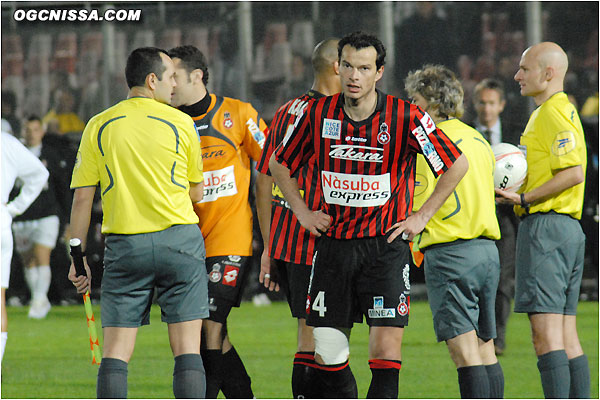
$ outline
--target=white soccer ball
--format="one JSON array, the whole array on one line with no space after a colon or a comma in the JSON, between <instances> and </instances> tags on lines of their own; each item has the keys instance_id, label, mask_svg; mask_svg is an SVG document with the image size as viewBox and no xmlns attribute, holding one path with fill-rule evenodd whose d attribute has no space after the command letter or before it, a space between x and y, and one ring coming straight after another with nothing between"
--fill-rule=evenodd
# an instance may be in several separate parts
<instances>
[{"instance_id":1,"label":"white soccer ball","mask_svg":"<svg viewBox=\"0 0 600 400\"><path fill-rule=\"evenodd\" d=\"M508 143L500 143L492 146L492 150L495 156L496 164L494 174L494 181L495 187L504 190L511 192L515 192L521 187L525 180L527 173L527 162L525 156L518 147Z\"/></svg>"}]
</instances>

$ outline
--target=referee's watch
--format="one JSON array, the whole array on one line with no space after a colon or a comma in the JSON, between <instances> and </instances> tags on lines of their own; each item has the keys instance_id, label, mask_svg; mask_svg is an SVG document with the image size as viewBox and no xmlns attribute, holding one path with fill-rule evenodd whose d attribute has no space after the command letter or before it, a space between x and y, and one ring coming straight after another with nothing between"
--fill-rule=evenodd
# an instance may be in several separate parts
<instances>
[{"instance_id":1,"label":"referee's watch","mask_svg":"<svg viewBox=\"0 0 600 400\"><path fill-rule=\"evenodd\" d=\"M521 207L525 209L526 213L529 214L530 205L525 199L525 195L526 194L522 193L520 195L520 202Z\"/></svg>"}]
</instances>

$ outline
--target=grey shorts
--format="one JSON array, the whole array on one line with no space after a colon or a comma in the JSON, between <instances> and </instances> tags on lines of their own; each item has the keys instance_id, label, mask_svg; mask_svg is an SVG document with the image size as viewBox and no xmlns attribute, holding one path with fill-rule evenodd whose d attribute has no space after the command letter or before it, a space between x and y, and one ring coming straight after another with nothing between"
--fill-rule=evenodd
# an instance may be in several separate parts
<instances>
[{"instance_id":1,"label":"grey shorts","mask_svg":"<svg viewBox=\"0 0 600 400\"><path fill-rule=\"evenodd\" d=\"M101 314L103 327L138 327L149 323L149 314L155 288L157 293L157 301L161 308L161 320L170 324L209 317L207 279L205 271L205 252L203 238L198 226L194 225L176 225L162 231L131 235L107 235L105 243L104 271L101 288Z\"/></svg>"},{"instance_id":2,"label":"grey shorts","mask_svg":"<svg viewBox=\"0 0 600 400\"><path fill-rule=\"evenodd\" d=\"M478 337L485 341L496 338L495 311L495 300L500 271L498 252L494 241L485 239L473 239L425 248L424 259L425 277L430 307L433 315L434 328L438 341L444 341L465 333L475 330Z\"/></svg>"},{"instance_id":3,"label":"grey shorts","mask_svg":"<svg viewBox=\"0 0 600 400\"><path fill-rule=\"evenodd\" d=\"M575 315L577 307L583 271L585 246L585 236L578 221L566 215L551 213L547 214L534 214L522 220L518 229L516 253L516 273L515 304L514 311L521 313L553 313L567 315Z\"/></svg>"}]
</instances>

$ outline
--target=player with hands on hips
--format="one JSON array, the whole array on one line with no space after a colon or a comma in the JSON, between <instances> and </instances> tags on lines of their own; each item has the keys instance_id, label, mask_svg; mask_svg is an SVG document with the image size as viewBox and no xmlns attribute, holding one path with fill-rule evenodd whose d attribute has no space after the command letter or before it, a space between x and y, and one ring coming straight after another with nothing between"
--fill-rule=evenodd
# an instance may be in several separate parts
<instances>
[{"instance_id":1,"label":"player with hands on hips","mask_svg":"<svg viewBox=\"0 0 600 400\"><path fill-rule=\"evenodd\" d=\"M316 233L325 230L317 242L307 297L307 325L314 326L315 352L318 374L315 384L315 395L321 397L356 398L358 393L355 379L349 364L349 337L353 324L366 319L369 326L369 361L372 377L367 398L397 398L403 331L408 322L410 298L409 264L411 255L407 241L393 239L404 233L412 237L423 229L427 221L452 192L468 168L468 162L451 140L438 128L427 114L410 103L378 91L375 84L383 76L386 51L380 40L369 34L356 32L343 37L337 46L342 93L312 101L297 121L292 132L280 145L269 162L270 171L294 213L306 229ZM427 153L427 163L435 174L441 176L439 185L420 211L409 217L413 200L416 158L418 153ZM298 189L298 183L291 177L313 157L319 174L323 201L322 213L310 211Z\"/></svg>"}]
</instances>

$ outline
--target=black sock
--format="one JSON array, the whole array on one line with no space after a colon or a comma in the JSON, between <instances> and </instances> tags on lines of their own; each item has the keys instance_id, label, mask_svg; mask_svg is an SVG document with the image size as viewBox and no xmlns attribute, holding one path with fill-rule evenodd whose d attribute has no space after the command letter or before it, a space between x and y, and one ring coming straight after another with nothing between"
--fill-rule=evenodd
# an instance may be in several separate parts
<instances>
[{"instance_id":1,"label":"black sock","mask_svg":"<svg viewBox=\"0 0 600 400\"><path fill-rule=\"evenodd\" d=\"M369 361L369 366L372 374L372 378L367 395L367 398L398 398L398 385L399 373L401 366L401 361L395 360L374 359Z\"/></svg>"},{"instance_id":2,"label":"black sock","mask_svg":"<svg viewBox=\"0 0 600 400\"><path fill-rule=\"evenodd\" d=\"M489 383L490 389L489 398L504 398L504 378L503 371L501 366L498 361L497 363L490 365L485 366L487 372Z\"/></svg>"},{"instance_id":3,"label":"black sock","mask_svg":"<svg viewBox=\"0 0 600 400\"><path fill-rule=\"evenodd\" d=\"M222 376L221 372L222 368L222 362L223 358L221 349L213 350L201 349L201 355L205 371L206 389L205 398L216 399L221 388Z\"/></svg>"},{"instance_id":4,"label":"black sock","mask_svg":"<svg viewBox=\"0 0 600 400\"><path fill-rule=\"evenodd\" d=\"M485 366L481 365L471 366L458 368L458 378L461 398L490 398L490 386Z\"/></svg>"},{"instance_id":5,"label":"black sock","mask_svg":"<svg viewBox=\"0 0 600 400\"><path fill-rule=\"evenodd\" d=\"M174 358L173 387L173 391L175 398L205 398L205 372L200 354L183 354Z\"/></svg>"},{"instance_id":6,"label":"black sock","mask_svg":"<svg viewBox=\"0 0 600 400\"><path fill-rule=\"evenodd\" d=\"M119 359L111 358L103 358L98 371L97 382L97 398L127 398L127 373L128 365L126 362Z\"/></svg>"},{"instance_id":7,"label":"black sock","mask_svg":"<svg viewBox=\"0 0 600 400\"><path fill-rule=\"evenodd\" d=\"M590 373L588 359L585 354L570 360L569 359L570 380L570 389L569 398L590 398Z\"/></svg>"},{"instance_id":8,"label":"black sock","mask_svg":"<svg viewBox=\"0 0 600 400\"><path fill-rule=\"evenodd\" d=\"M320 393L316 393L316 396L322 398L357 398L358 394L356 382L355 378L350 368L348 360L344 363L333 365L324 365L316 364L318 369L317 375L319 378L319 389Z\"/></svg>"},{"instance_id":9,"label":"black sock","mask_svg":"<svg viewBox=\"0 0 600 400\"><path fill-rule=\"evenodd\" d=\"M221 390L226 398L237 398L252 399L254 396L251 387L251 380L247 373L242 361L234 347L232 347L229 351L223 354L222 369L222 376L226 377L222 381L221 386Z\"/></svg>"},{"instance_id":10,"label":"black sock","mask_svg":"<svg viewBox=\"0 0 600 400\"><path fill-rule=\"evenodd\" d=\"M570 389L570 381L569 362L565 350L557 350L539 356L537 365L540 372L542 385L545 398L568 398Z\"/></svg>"},{"instance_id":11,"label":"black sock","mask_svg":"<svg viewBox=\"0 0 600 400\"><path fill-rule=\"evenodd\" d=\"M292 376L292 390L294 399L303 398L316 398L313 390L315 383L314 381L316 372L315 369L314 352L297 352L294 357Z\"/></svg>"}]
</instances>

